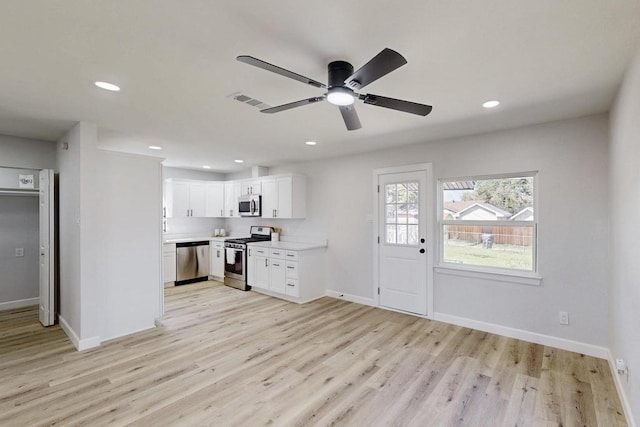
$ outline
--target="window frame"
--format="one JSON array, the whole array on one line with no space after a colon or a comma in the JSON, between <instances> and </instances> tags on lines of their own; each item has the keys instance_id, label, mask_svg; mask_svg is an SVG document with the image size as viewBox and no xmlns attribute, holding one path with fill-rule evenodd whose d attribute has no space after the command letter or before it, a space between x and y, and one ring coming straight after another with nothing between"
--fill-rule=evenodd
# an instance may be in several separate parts
<instances>
[{"instance_id":1,"label":"window frame","mask_svg":"<svg viewBox=\"0 0 640 427\"><path fill-rule=\"evenodd\" d=\"M493 274L505 277L524 278L532 278L537 280L534 284L539 284L538 252L538 230L539 226L538 193L538 171L503 173L499 174L441 178L438 182L437 188L438 194L438 206L437 219L439 244L437 270L456 270L462 272L479 273L479 277L484 277L488 274ZM477 181L499 179L521 178L522 177L533 177L533 220L529 221L491 220L444 220L444 183L459 181ZM444 227L448 225L460 225L462 224L472 226L496 226L519 227L532 227L532 270L526 270L467 264L461 264L444 261Z\"/></svg>"}]
</instances>

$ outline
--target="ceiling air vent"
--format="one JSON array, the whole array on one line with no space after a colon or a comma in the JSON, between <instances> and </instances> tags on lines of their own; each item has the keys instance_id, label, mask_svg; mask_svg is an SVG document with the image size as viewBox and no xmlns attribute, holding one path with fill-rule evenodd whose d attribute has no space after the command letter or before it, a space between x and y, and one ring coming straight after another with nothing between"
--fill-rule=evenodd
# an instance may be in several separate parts
<instances>
[{"instance_id":1,"label":"ceiling air vent","mask_svg":"<svg viewBox=\"0 0 640 427\"><path fill-rule=\"evenodd\" d=\"M242 93L237 92L229 95L229 97L238 101L249 105L257 108L261 110L266 108L270 108L271 106L259 100Z\"/></svg>"}]
</instances>

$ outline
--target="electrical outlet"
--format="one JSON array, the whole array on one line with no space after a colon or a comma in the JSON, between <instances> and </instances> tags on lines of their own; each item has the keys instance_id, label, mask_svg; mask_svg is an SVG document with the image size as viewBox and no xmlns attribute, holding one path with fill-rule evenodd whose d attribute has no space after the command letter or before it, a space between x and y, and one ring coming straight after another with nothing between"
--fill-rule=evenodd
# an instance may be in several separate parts
<instances>
[{"instance_id":1,"label":"electrical outlet","mask_svg":"<svg viewBox=\"0 0 640 427\"><path fill-rule=\"evenodd\" d=\"M569 324L569 316L568 312L562 311L560 311L559 314L559 320L560 324L567 325Z\"/></svg>"},{"instance_id":2,"label":"electrical outlet","mask_svg":"<svg viewBox=\"0 0 640 427\"><path fill-rule=\"evenodd\" d=\"M623 375L627 373L628 372L628 368L624 360L620 358L616 359L616 367L618 374Z\"/></svg>"},{"instance_id":3,"label":"electrical outlet","mask_svg":"<svg viewBox=\"0 0 640 427\"><path fill-rule=\"evenodd\" d=\"M15 248L15 257L23 257L24 255L24 248Z\"/></svg>"}]
</instances>

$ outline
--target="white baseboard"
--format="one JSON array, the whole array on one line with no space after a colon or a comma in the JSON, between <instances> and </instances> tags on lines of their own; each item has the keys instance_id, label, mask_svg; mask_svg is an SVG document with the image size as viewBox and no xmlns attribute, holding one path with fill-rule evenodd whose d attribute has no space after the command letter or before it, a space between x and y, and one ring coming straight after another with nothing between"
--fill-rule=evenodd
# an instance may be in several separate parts
<instances>
[{"instance_id":1,"label":"white baseboard","mask_svg":"<svg viewBox=\"0 0 640 427\"><path fill-rule=\"evenodd\" d=\"M490 323L475 320L437 312L434 315L434 320L496 334L539 344L558 348L587 355L604 359L609 359L609 352L608 348L556 337Z\"/></svg>"},{"instance_id":2,"label":"white baseboard","mask_svg":"<svg viewBox=\"0 0 640 427\"><path fill-rule=\"evenodd\" d=\"M65 332L71 341L75 348L79 351L81 351L99 346L101 343L100 337L93 337L81 340L73 329L68 323L62 316L58 316L59 323L64 332Z\"/></svg>"},{"instance_id":3,"label":"white baseboard","mask_svg":"<svg viewBox=\"0 0 640 427\"><path fill-rule=\"evenodd\" d=\"M19 300L0 303L0 311L5 310L21 308L40 304L39 303L39 299L38 297L32 298Z\"/></svg>"},{"instance_id":4,"label":"white baseboard","mask_svg":"<svg viewBox=\"0 0 640 427\"><path fill-rule=\"evenodd\" d=\"M338 299L341 299L352 302L375 307L375 303L374 299L362 297L331 290L326 290L326 296Z\"/></svg>"},{"instance_id":5,"label":"white baseboard","mask_svg":"<svg viewBox=\"0 0 640 427\"><path fill-rule=\"evenodd\" d=\"M622 377L617 371L615 360L610 350L608 350L608 360L612 376L623 408L626 418L629 427L638 427L634 420L630 402L629 401L626 390L622 382Z\"/></svg>"}]
</instances>

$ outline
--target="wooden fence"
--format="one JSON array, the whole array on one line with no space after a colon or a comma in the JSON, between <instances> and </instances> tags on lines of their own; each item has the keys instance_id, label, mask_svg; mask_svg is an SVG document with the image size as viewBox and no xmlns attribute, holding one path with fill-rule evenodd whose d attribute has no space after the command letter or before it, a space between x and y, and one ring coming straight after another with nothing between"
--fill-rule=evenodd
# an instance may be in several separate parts
<instances>
[{"instance_id":1,"label":"wooden fence","mask_svg":"<svg viewBox=\"0 0 640 427\"><path fill-rule=\"evenodd\" d=\"M489 234L493 235L493 242L497 244L505 244L523 246L531 246L533 238L533 227L527 227L491 226L476 226L446 225L445 239L466 241L470 242L481 243L483 234Z\"/></svg>"}]
</instances>

